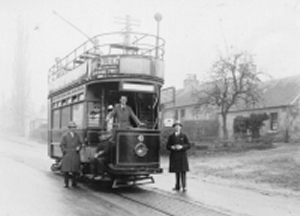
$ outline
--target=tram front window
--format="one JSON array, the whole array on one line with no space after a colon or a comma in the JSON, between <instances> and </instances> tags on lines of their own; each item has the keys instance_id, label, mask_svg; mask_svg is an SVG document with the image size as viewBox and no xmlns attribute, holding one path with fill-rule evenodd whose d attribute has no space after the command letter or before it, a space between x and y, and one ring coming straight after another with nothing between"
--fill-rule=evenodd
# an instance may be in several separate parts
<instances>
[{"instance_id":1,"label":"tram front window","mask_svg":"<svg viewBox=\"0 0 300 216\"><path fill-rule=\"evenodd\" d=\"M143 93L138 93L137 96L137 105L139 116L142 122L144 122L148 129L149 128L157 128L157 98L155 94Z\"/></svg>"},{"instance_id":2,"label":"tram front window","mask_svg":"<svg viewBox=\"0 0 300 216\"><path fill-rule=\"evenodd\" d=\"M109 128L107 125L108 119L112 119L114 127L116 128L119 120L123 121L127 121L126 127L137 127L142 124L144 128L145 127L149 129L157 129L158 125L158 97L156 92L144 92L138 91L139 89L135 91L120 90L120 83L116 82L111 82L101 85L96 84L89 86L87 93L87 126L96 128L105 129ZM131 108L127 110L128 112L124 116L120 111L116 112L118 106L121 110L121 103L120 99L123 97L127 97L126 105ZM113 105L114 109L111 115L108 115L109 113L108 107ZM129 112L128 110L132 110L132 112ZM130 122L128 124L128 117ZM112 116L112 118L108 117Z\"/></svg>"},{"instance_id":3,"label":"tram front window","mask_svg":"<svg viewBox=\"0 0 300 216\"><path fill-rule=\"evenodd\" d=\"M126 127L135 127L140 126L148 128L153 129L157 128L156 120L157 116L157 108L156 95L152 93L148 93L126 92L115 92L107 97L115 99L112 102L110 99L110 104L113 104L115 109L111 117L114 117L115 126L122 123L119 122L127 119ZM122 104L122 98L126 98L126 104L129 108L126 109L126 114L123 115L121 110ZM122 126L126 123L124 122L123 121Z\"/></svg>"}]
</instances>

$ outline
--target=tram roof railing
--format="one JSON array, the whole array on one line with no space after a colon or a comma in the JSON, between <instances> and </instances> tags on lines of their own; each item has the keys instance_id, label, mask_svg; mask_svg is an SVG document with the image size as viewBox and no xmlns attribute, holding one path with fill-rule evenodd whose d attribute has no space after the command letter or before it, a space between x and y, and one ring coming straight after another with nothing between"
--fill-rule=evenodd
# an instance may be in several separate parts
<instances>
[{"instance_id":1,"label":"tram roof railing","mask_svg":"<svg viewBox=\"0 0 300 216\"><path fill-rule=\"evenodd\" d=\"M58 73L67 73L73 70L90 59L100 58L106 56L123 56L130 55L139 56L147 58L155 58L163 61L164 55L165 53L164 48L165 44L165 40L152 34L133 32L125 33L127 32L113 32L111 33L106 33L97 35L90 39L85 42L76 48L71 52L61 59L56 58L56 62L49 70L48 78L49 82L54 80ZM60 70L63 68L65 70Z\"/></svg>"}]
</instances>

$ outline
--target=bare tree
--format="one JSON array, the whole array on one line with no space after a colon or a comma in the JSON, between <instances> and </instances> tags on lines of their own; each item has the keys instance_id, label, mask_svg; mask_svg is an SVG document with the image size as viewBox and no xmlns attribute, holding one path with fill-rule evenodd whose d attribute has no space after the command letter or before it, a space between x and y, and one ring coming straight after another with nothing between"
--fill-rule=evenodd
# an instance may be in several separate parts
<instances>
[{"instance_id":1,"label":"bare tree","mask_svg":"<svg viewBox=\"0 0 300 216\"><path fill-rule=\"evenodd\" d=\"M215 61L209 74L209 81L205 84L205 88L203 88L196 93L199 99L198 104L200 106L217 106L220 111L222 119L222 123L223 138L228 139L227 120L227 115L230 109L234 106L255 106L255 102L259 99L259 86L260 82L259 76L261 73L257 71L257 68L253 61L253 56L245 52L241 52L228 56L230 57L224 57L220 56L217 61Z\"/></svg>"}]
</instances>

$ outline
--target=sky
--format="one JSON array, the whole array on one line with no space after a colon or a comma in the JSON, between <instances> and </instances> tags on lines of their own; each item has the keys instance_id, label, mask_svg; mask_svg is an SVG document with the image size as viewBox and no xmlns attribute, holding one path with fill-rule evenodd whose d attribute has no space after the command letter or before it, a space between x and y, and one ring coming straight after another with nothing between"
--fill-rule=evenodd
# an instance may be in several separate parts
<instances>
[{"instance_id":1,"label":"sky","mask_svg":"<svg viewBox=\"0 0 300 216\"><path fill-rule=\"evenodd\" d=\"M165 87L175 86L177 89L182 87L187 74L196 74L200 81L204 79L214 60L221 55L226 55L238 51L247 51L252 54L259 69L274 78L279 78L299 74L300 68L299 60L300 54L300 0L83 0L0 0L0 25L1 31L0 38L1 42L0 69L1 80L5 79L0 86L1 95L7 95L11 84L11 76L16 52L17 20L20 16L28 38L27 46L28 70L30 74L31 95L32 103L38 107L47 103L47 74L49 69L55 62L55 58L64 56L88 39L85 36L57 16L54 11L63 17L83 32L90 37L102 33L121 30L124 26L116 23L117 18L121 18L128 14L138 25L133 27L133 31L156 34L157 27L154 15L159 12L162 16L160 24L160 36L166 40L165 53Z\"/></svg>"}]
</instances>

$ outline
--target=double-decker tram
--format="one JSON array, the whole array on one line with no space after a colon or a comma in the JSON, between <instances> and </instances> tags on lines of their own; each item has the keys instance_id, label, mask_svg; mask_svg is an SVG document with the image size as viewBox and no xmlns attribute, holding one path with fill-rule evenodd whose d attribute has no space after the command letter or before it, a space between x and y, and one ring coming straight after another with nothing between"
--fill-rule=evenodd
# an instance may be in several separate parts
<instances>
[{"instance_id":1,"label":"double-decker tram","mask_svg":"<svg viewBox=\"0 0 300 216\"><path fill-rule=\"evenodd\" d=\"M99 134L111 132L114 146L110 152L110 158L107 172L115 188L125 183L130 184L154 182L152 174L161 173L159 152L160 148L159 111L160 91L164 81L164 40L154 35L142 33L128 32L114 32L95 36L78 47L62 59L56 59L55 65L50 68L48 77L49 91L48 97L49 109L48 154L56 162L51 166L52 171L59 171L62 154L59 144L63 133L67 130L68 123L73 120L77 125L76 131L80 136L84 144L80 152L83 176L92 176L91 163L100 141ZM127 97L127 104L132 110L143 126L139 126L130 118L131 127L120 127L115 118L111 129L106 118L108 114L108 107L116 107L122 96Z\"/></svg>"}]
</instances>

